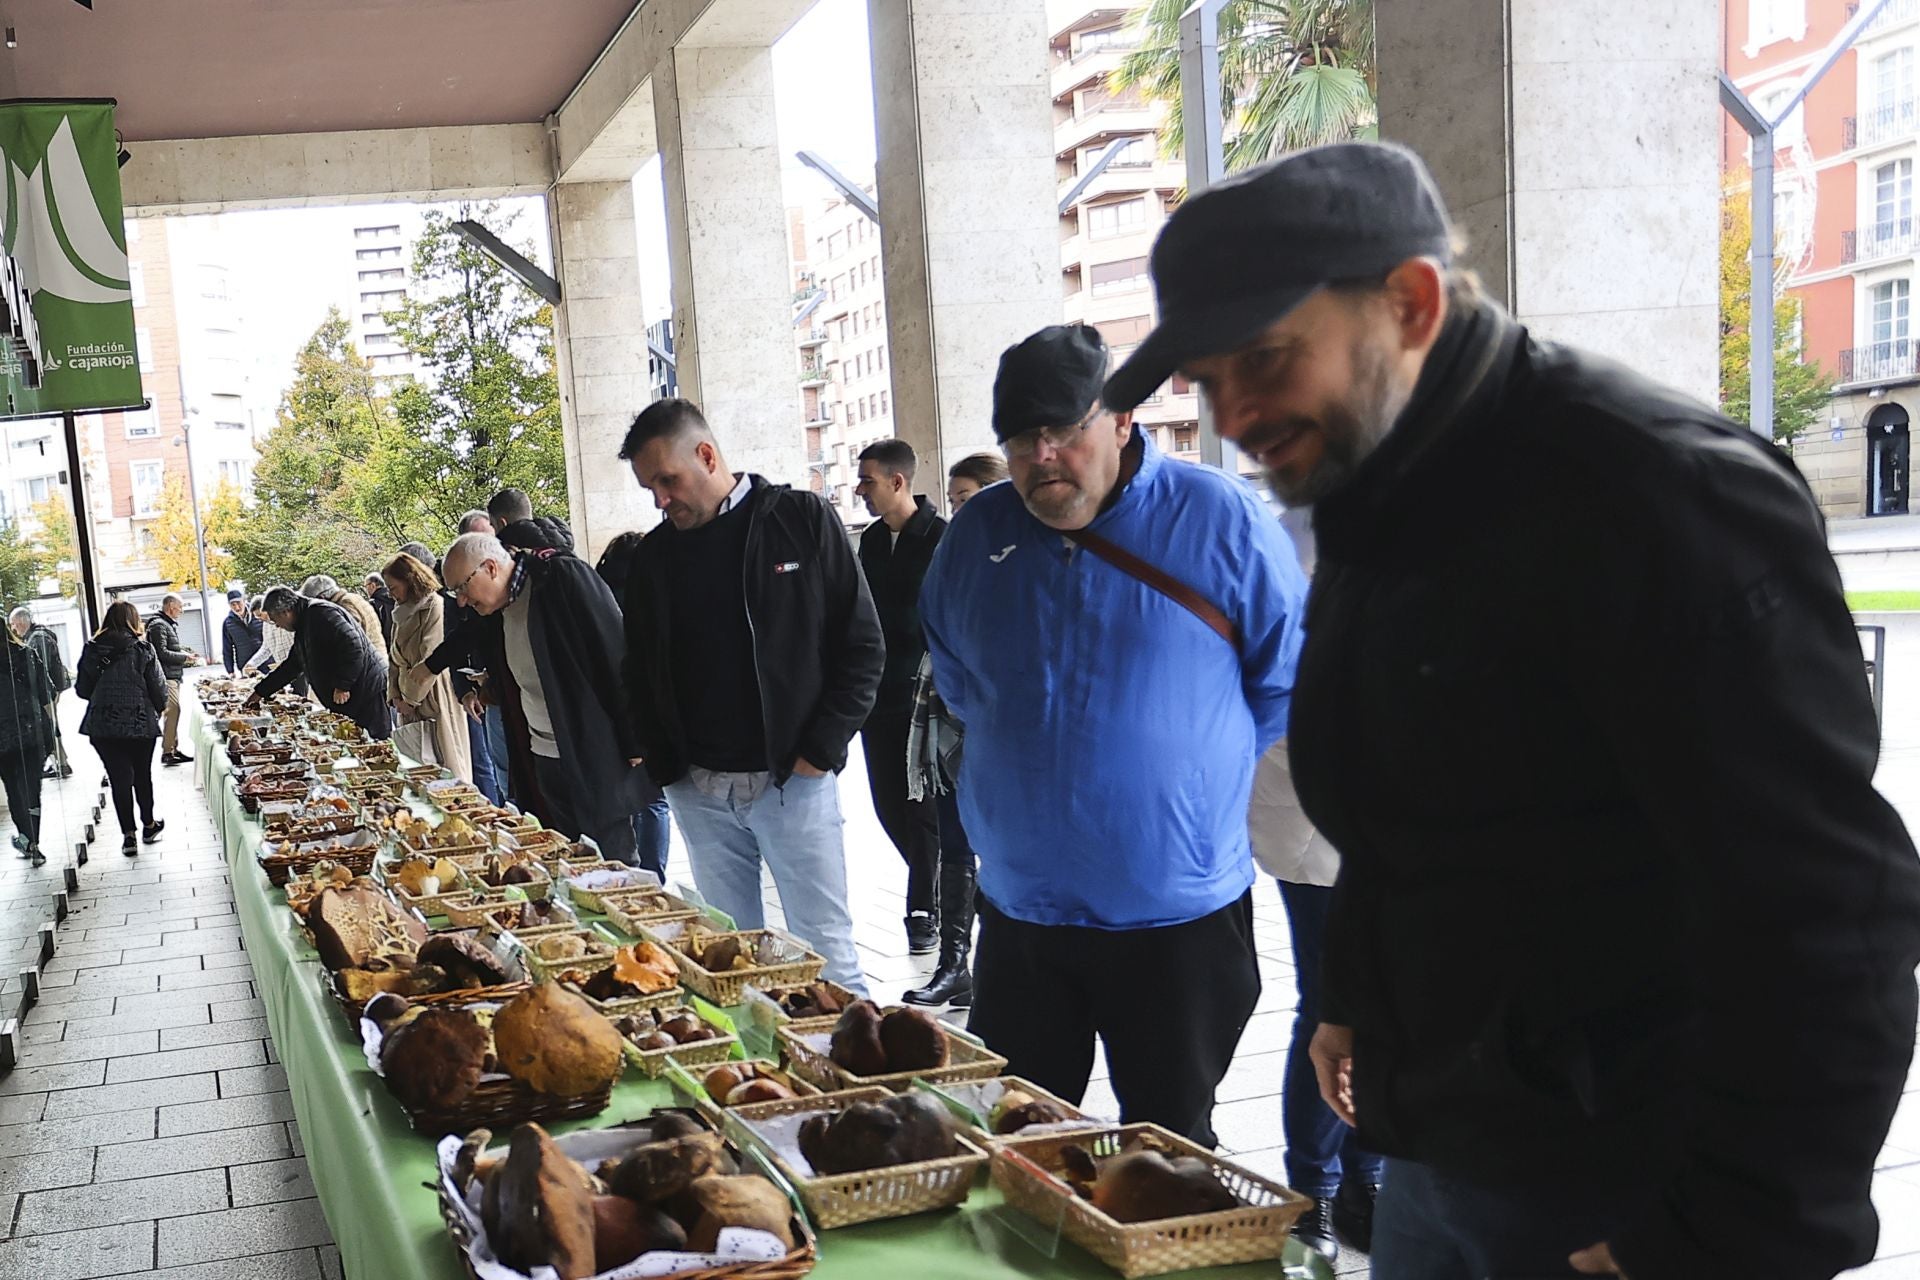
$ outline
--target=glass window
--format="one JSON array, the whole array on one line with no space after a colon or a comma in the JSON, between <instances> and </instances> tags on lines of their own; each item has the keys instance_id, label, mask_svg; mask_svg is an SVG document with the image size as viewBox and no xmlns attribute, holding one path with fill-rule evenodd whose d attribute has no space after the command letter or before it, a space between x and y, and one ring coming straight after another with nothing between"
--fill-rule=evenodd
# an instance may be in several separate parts
<instances>
[{"instance_id":1,"label":"glass window","mask_svg":"<svg viewBox=\"0 0 1920 1280\"><path fill-rule=\"evenodd\" d=\"M1914 75L1915 67L1913 47L1909 46L1894 50L1876 59L1873 66L1874 109L1876 113L1892 113L1900 104L1913 98L1915 89Z\"/></svg>"},{"instance_id":2,"label":"glass window","mask_svg":"<svg viewBox=\"0 0 1920 1280\"><path fill-rule=\"evenodd\" d=\"M1749 15L1749 44L1756 47L1782 40L1796 40L1805 36L1806 26L1805 0L1750 0Z\"/></svg>"},{"instance_id":3,"label":"glass window","mask_svg":"<svg viewBox=\"0 0 1920 1280\"><path fill-rule=\"evenodd\" d=\"M1108 165L1108 169L1151 167L1155 160L1155 145L1152 135L1135 135L1114 144L1105 144L1088 149L1084 156L1083 167L1094 162L1111 145L1120 147Z\"/></svg>"},{"instance_id":4,"label":"glass window","mask_svg":"<svg viewBox=\"0 0 1920 1280\"><path fill-rule=\"evenodd\" d=\"M1872 342L1877 346L1905 341L1909 336L1910 282L1904 279L1897 279L1874 285L1870 293Z\"/></svg>"},{"instance_id":5,"label":"glass window","mask_svg":"<svg viewBox=\"0 0 1920 1280\"><path fill-rule=\"evenodd\" d=\"M46 500L55 493L55 478L50 476L28 478L23 482L21 488L23 509L36 505Z\"/></svg>"},{"instance_id":6,"label":"glass window","mask_svg":"<svg viewBox=\"0 0 1920 1280\"><path fill-rule=\"evenodd\" d=\"M150 409L128 411L122 414L126 437L130 439L150 438L157 437L160 431L157 413L154 409Z\"/></svg>"},{"instance_id":7,"label":"glass window","mask_svg":"<svg viewBox=\"0 0 1920 1280\"><path fill-rule=\"evenodd\" d=\"M1149 282L1147 257L1141 256L1112 262L1091 264L1091 292L1095 297L1146 288Z\"/></svg>"},{"instance_id":8,"label":"glass window","mask_svg":"<svg viewBox=\"0 0 1920 1280\"><path fill-rule=\"evenodd\" d=\"M140 371L149 374L154 371L151 331L145 327L135 327L135 341Z\"/></svg>"},{"instance_id":9,"label":"glass window","mask_svg":"<svg viewBox=\"0 0 1920 1280\"><path fill-rule=\"evenodd\" d=\"M888 391L882 390L879 394L879 410L882 415L886 415L890 412Z\"/></svg>"},{"instance_id":10,"label":"glass window","mask_svg":"<svg viewBox=\"0 0 1920 1280\"><path fill-rule=\"evenodd\" d=\"M1143 227L1146 220L1146 202L1144 198L1137 197L1132 199L1088 207L1089 232L1095 239L1114 236Z\"/></svg>"},{"instance_id":11,"label":"glass window","mask_svg":"<svg viewBox=\"0 0 1920 1280\"><path fill-rule=\"evenodd\" d=\"M164 479L164 463L160 461L136 461L129 463L133 504L133 514L137 517L148 517L157 513Z\"/></svg>"},{"instance_id":12,"label":"glass window","mask_svg":"<svg viewBox=\"0 0 1920 1280\"><path fill-rule=\"evenodd\" d=\"M1913 191L1913 160L1902 159L1880 166L1874 173L1875 195L1874 204L1876 229L1882 236L1894 234L1895 225L1911 220ZM1776 212L1776 230L1778 233L1778 216Z\"/></svg>"},{"instance_id":13,"label":"glass window","mask_svg":"<svg viewBox=\"0 0 1920 1280\"><path fill-rule=\"evenodd\" d=\"M1116 348L1134 345L1140 342L1151 329L1150 316L1141 315L1117 320L1097 322L1095 326L1106 340L1110 347Z\"/></svg>"},{"instance_id":14,"label":"glass window","mask_svg":"<svg viewBox=\"0 0 1920 1280\"><path fill-rule=\"evenodd\" d=\"M251 478L251 467L246 459L224 459L219 461L218 481L243 490L249 486Z\"/></svg>"},{"instance_id":15,"label":"glass window","mask_svg":"<svg viewBox=\"0 0 1920 1280\"><path fill-rule=\"evenodd\" d=\"M241 421L215 419L213 426L217 429L245 431L246 427L245 423Z\"/></svg>"},{"instance_id":16,"label":"glass window","mask_svg":"<svg viewBox=\"0 0 1920 1280\"><path fill-rule=\"evenodd\" d=\"M1129 34L1125 25L1086 31L1080 34L1077 43L1077 56L1085 56L1110 48L1127 49L1136 47L1136 43Z\"/></svg>"}]
</instances>

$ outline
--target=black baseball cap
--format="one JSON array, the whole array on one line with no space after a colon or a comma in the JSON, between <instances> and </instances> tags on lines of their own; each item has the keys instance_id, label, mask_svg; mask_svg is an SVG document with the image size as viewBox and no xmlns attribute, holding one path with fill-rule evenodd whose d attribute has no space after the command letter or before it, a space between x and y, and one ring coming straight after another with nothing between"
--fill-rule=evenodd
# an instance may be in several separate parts
<instances>
[{"instance_id":1,"label":"black baseball cap","mask_svg":"<svg viewBox=\"0 0 1920 1280\"><path fill-rule=\"evenodd\" d=\"M1238 349L1326 284L1379 278L1412 256L1451 259L1451 226L1438 191L1421 159L1403 147L1376 143L1343 143L1304 150L1227 180L1186 201L1172 215L1153 247L1150 267L1161 321L1103 387L1104 407L1119 413L1139 405L1187 360Z\"/></svg>"},{"instance_id":2,"label":"black baseball cap","mask_svg":"<svg viewBox=\"0 0 1920 1280\"><path fill-rule=\"evenodd\" d=\"M1099 397L1110 367L1109 349L1097 329L1085 324L1065 324L1046 327L1004 351L1001 357L993 389L992 427L999 443L1030 430L1079 422Z\"/></svg>"}]
</instances>

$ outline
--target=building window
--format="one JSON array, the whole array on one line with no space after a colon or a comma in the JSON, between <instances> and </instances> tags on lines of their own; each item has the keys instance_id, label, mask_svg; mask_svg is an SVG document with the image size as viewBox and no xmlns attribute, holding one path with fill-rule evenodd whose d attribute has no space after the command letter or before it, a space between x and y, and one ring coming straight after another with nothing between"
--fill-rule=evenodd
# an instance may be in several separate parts
<instances>
[{"instance_id":1,"label":"building window","mask_svg":"<svg viewBox=\"0 0 1920 1280\"><path fill-rule=\"evenodd\" d=\"M889 392L883 389L879 394L879 411L882 415L886 415L890 413L889 400Z\"/></svg>"},{"instance_id":2,"label":"building window","mask_svg":"<svg viewBox=\"0 0 1920 1280\"><path fill-rule=\"evenodd\" d=\"M1109 321L1097 322L1095 326L1111 348L1130 347L1143 340L1151 328L1150 316L1143 315Z\"/></svg>"},{"instance_id":3,"label":"building window","mask_svg":"<svg viewBox=\"0 0 1920 1280\"><path fill-rule=\"evenodd\" d=\"M1094 238L1105 238L1137 230L1146 224L1146 203L1145 198L1137 198L1087 207L1089 234Z\"/></svg>"},{"instance_id":4,"label":"building window","mask_svg":"<svg viewBox=\"0 0 1920 1280\"><path fill-rule=\"evenodd\" d=\"M1805 0L1750 0L1748 50L1755 50L1778 41L1803 39L1807 28Z\"/></svg>"},{"instance_id":5,"label":"building window","mask_svg":"<svg viewBox=\"0 0 1920 1280\"><path fill-rule=\"evenodd\" d=\"M356 228L354 234L356 240L384 238L398 238L401 228L397 225L376 226Z\"/></svg>"},{"instance_id":6,"label":"building window","mask_svg":"<svg viewBox=\"0 0 1920 1280\"><path fill-rule=\"evenodd\" d=\"M214 428L222 430L233 430L242 431L246 430L246 423L239 421L216 419L213 423Z\"/></svg>"},{"instance_id":7,"label":"building window","mask_svg":"<svg viewBox=\"0 0 1920 1280\"><path fill-rule=\"evenodd\" d=\"M1077 57L1083 57L1108 49L1131 49L1137 47L1137 42L1132 39L1124 25L1082 32L1077 41Z\"/></svg>"},{"instance_id":8,"label":"building window","mask_svg":"<svg viewBox=\"0 0 1920 1280\"><path fill-rule=\"evenodd\" d=\"M1777 125L1774 136L1776 147L1786 147L1798 143L1804 137L1804 100L1783 120ZM1754 99L1767 119L1776 120L1796 88L1791 84L1781 84L1760 92Z\"/></svg>"},{"instance_id":9,"label":"building window","mask_svg":"<svg viewBox=\"0 0 1920 1280\"><path fill-rule=\"evenodd\" d=\"M1909 224L1912 216L1913 182L1913 160L1902 159L1881 166L1874 171L1874 225L1876 236L1886 238L1899 234L1899 228Z\"/></svg>"},{"instance_id":10,"label":"building window","mask_svg":"<svg viewBox=\"0 0 1920 1280\"><path fill-rule=\"evenodd\" d=\"M150 408L142 410L129 411L122 414L126 437L132 439L154 438L161 434L156 410Z\"/></svg>"},{"instance_id":11,"label":"building window","mask_svg":"<svg viewBox=\"0 0 1920 1280\"><path fill-rule=\"evenodd\" d=\"M365 312L360 315L360 320L363 326L381 324L385 322L385 316L379 312Z\"/></svg>"},{"instance_id":12,"label":"building window","mask_svg":"<svg viewBox=\"0 0 1920 1280\"><path fill-rule=\"evenodd\" d=\"M1103 83L1095 87L1084 90L1079 94L1080 108L1077 117L1082 119L1102 112L1116 110L1143 110L1147 102L1136 87L1116 92Z\"/></svg>"},{"instance_id":13,"label":"building window","mask_svg":"<svg viewBox=\"0 0 1920 1280\"><path fill-rule=\"evenodd\" d=\"M1141 256L1107 263L1096 263L1091 265L1091 289L1093 297L1097 297L1147 288L1149 283L1148 258Z\"/></svg>"},{"instance_id":14,"label":"building window","mask_svg":"<svg viewBox=\"0 0 1920 1280\"><path fill-rule=\"evenodd\" d=\"M1892 130L1911 120L1915 93L1915 57L1913 47L1907 46L1892 51L1876 59L1872 67L1873 101L1867 131L1869 139L1886 136Z\"/></svg>"},{"instance_id":15,"label":"building window","mask_svg":"<svg viewBox=\"0 0 1920 1280\"><path fill-rule=\"evenodd\" d=\"M1903 278L1875 284L1870 291L1871 314L1870 319L1872 345L1891 355L1891 345L1905 342L1909 336L1910 296L1910 283Z\"/></svg>"},{"instance_id":16,"label":"building window","mask_svg":"<svg viewBox=\"0 0 1920 1280\"><path fill-rule=\"evenodd\" d=\"M380 282L401 280L405 278L405 270L401 268L384 268L386 269L363 270L358 273L359 279L363 282Z\"/></svg>"},{"instance_id":17,"label":"building window","mask_svg":"<svg viewBox=\"0 0 1920 1280\"><path fill-rule=\"evenodd\" d=\"M1108 164L1109 169L1149 168L1155 163L1155 143L1152 135L1136 135L1111 145L1120 148ZM1107 148L1103 146L1087 149L1082 168L1096 160Z\"/></svg>"},{"instance_id":18,"label":"building window","mask_svg":"<svg viewBox=\"0 0 1920 1280\"><path fill-rule=\"evenodd\" d=\"M1173 429L1173 450L1177 453L1189 453L1197 451L1197 426L1189 424L1176 424Z\"/></svg>"},{"instance_id":19,"label":"building window","mask_svg":"<svg viewBox=\"0 0 1920 1280\"><path fill-rule=\"evenodd\" d=\"M129 261L129 281L132 305L136 307L145 306L147 301L144 277L144 264L138 261Z\"/></svg>"},{"instance_id":20,"label":"building window","mask_svg":"<svg viewBox=\"0 0 1920 1280\"><path fill-rule=\"evenodd\" d=\"M22 483L21 489L24 507L30 507L45 501L55 493L55 478L51 476L31 477Z\"/></svg>"},{"instance_id":21,"label":"building window","mask_svg":"<svg viewBox=\"0 0 1920 1280\"><path fill-rule=\"evenodd\" d=\"M158 512L164 478L164 463L160 461L136 461L129 464L133 505L133 516L138 517L150 517Z\"/></svg>"},{"instance_id":22,"label":"building window","mask_svg":"<svg viewBox=\"0 0 1920 1280\"><path fill-rule=\"evenodd\" d=\"M400 246L384 246L372 248L356 250L356 260L367 261L374 261L400 258L403 252Z\"/></svg>"},{"instance_id":23,"label":"building window","mask_svg":"<svg viewBox=\"0 0 1920 1280\"><path fill-rule=\"evenodd\" d=\"M251 467L246 459L223 459L218 462L218 479L220 483L228 484L237 489L244 490L248 488L251 480Z\"/></svg>"},{"instance_id":24,"label":"building window","mask_svg":"<svg viewBox=\"0 0 1920 1280\"><path fill-rule=\"evenodd\" d=\"M154 370L151 331L144 327L135 327L135 342L140 372L150 375Z\"/></svg>"}]
</instances>

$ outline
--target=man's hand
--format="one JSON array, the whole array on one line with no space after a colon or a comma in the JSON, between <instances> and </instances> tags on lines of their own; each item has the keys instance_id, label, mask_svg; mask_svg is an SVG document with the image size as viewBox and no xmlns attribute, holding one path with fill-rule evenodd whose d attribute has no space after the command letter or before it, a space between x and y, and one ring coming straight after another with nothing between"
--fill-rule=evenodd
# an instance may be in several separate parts
<instances>
[{"instance_id":1,"label":"man's hand","mask_svg":"<svg viewBox=\"0 0 1920 1280\"><path fill-rule=\"evenodd\" d=\"M1350 1027L1320 1023L1310 1044L1309 1053L1323 1098L1339 1119L1351 1127L1356 1124L1352 1090L1352 1062L1354 1035Z\"/></svg>"},{"instance_id":2,"label":"man's hand","mask_svg":"<svg viewBox=\"0 0 1920 1280\"><path fill-rule=\"evenodd\" d=\"M261 703L261 697L256 693L245 699L240 705L240 709L244 711L250 711L257 710Z\"/></svg>"},{"instance_id":3,"label":"man's hand","mask_svg":"<svg viewBox=\"0 0 1920 1280\"><path fill-rule=\"evenodd\" d=\"M817 778L824 777L828 771L814 765L804 757L797 757L794 763L794 773L800 776L808 778Z\"/></svg>"},{"instance_id":4,"label":"man's hand","mask_svg":"<svg viewBox=\"0 0 1920 1280\"><path fill-rule=\"evenodd\" d=\"M332 701L335 706L343 706L350 702L352 695L351 690L336 690L332 696Z\"/></svg>"},{"instance_id":5,"label":"man's hand","mask_svg":"<svg viewBox=\"0 0 1920 1280\"><path fill-rule=\"evenodd\" d=\"M1568 1261L1576 1272L1583 1274L1625 1277L1618 1267L1606 1242L1601 1242L1572 1254Z\"/></svg>"},{"instance_id":6,"label":"man's hand","mask_svg":"<svg viewBox=\"0 0 1920 1280\"><path fill-rule=\"evenodd\" d=\"M461 701L470 717L477 722L484 720L485 710L485 705L477 692L470 691L462 697Z\"/></svg>"},{"instance_id":7,"label":"man's hand","mask_svg":"<svg viewBox=\"0 0 1920 1280\"><path fill-rule=\"evenodd\" d=\"M627 762L630 768L636 768L642 766L644 762L643 758L639 757L630 757Z\"/></svg>"}]
</instances>

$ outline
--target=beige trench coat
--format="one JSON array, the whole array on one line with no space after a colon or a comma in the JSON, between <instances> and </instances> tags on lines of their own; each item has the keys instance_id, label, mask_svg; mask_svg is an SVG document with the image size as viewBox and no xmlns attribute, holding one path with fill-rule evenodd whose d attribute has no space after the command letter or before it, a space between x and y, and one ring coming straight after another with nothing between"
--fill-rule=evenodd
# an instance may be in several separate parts
<instances>
[{"instance_id":1,"label":"beige trench coat","mask_svg":"<svg viewBox=\"0 0 1920 1280\"><path fill-rule=\"evenodd\" d=\"M437 593L421 601L396 606L393 640L388 663L388 701L401 704L400 724L428 720L433 721L433 738L440 762L463 781L473 781L466 713L454 695L450 673L432 674L423 663L442 642L444 628L443 601Z\"/></svg>"}]
</instances>

